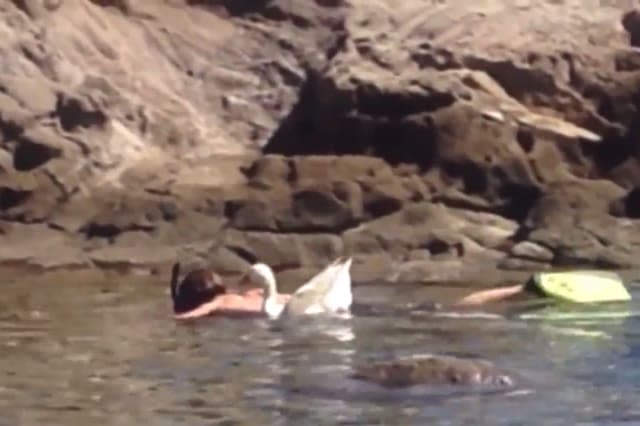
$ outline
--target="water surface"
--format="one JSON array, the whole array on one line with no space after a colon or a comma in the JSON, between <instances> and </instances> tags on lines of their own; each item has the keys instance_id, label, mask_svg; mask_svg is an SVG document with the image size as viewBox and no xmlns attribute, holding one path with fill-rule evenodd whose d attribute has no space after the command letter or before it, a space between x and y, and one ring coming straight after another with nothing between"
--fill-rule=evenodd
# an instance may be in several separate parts
<instances>
[{"instance_id":1,"label":"water surface","mask_svg":"<svg viewBox=\"0 0 640 426\"><path fill-rule=\"evenodd\" d=\"M0 425L245 425L394 425L605 425L640 424L640 317L638 303L582 308L559 306L536 311L524 320L515 307L488 314L448 315L417 309L412 312L405 305L435 298L433 289L403 286L392 287L358 286L354 295L361 305L353 319L301 324L297 329L280 329L261 319L246 320L211 318L189 323L176 323L171 317L164 281L155 279L72 281L59 278L45 282L4 283L0 309ZM443 389L387 390L348 378L353 363L428 352L483 357L516 374L518 386L514 391Z\"/></svg>"}]
</instances>

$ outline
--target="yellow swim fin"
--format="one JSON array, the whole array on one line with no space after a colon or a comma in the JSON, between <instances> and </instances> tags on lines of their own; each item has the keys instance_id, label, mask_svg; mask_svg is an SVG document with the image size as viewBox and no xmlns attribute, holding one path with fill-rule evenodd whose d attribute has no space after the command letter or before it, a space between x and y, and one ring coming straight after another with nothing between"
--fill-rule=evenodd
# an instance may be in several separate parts
<instances>
[{"instance_id":1,"label":"yellow swim fin","mask_svg":"<svg viewBox=\"0 0 640 426\"><path fill-rule=\"evenodd\" d=\"M631 300L631 296L627 290L621 278L617 273L608 271L588 270L579 270L575 271L551 272L541 272L534 274L533 280L535 284L546 296L575 303L591 303L604 302L627 301Z\"/></svg>"}]
</instances>

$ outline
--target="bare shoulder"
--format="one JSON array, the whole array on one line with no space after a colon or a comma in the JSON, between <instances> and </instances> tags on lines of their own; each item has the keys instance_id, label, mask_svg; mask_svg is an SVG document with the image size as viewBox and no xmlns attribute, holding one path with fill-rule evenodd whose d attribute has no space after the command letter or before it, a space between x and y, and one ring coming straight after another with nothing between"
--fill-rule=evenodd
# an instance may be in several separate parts
<instances>
[{"instance_id":1,"label":"bare shoulder","mask_svg":"<svg viewBox=\"0 0 640 426\"><path fill-rule=\"evenodd\" d=\"M488 303L501 301L522 293L526 289L522 284L512 285L513 286L498 287L477 291L470 294L457 301L454 305L459 306L474 306L486 304Z\"/></svg>"},{"instance_id":2,"label":"bare shoulder","mask_svg":"<svg viewBox=\"0 0 640 426\"><path fill-rule=\"evenodd\" d=\"M178 320L182 320L198 318L210 315L218 308L218 300L214 300L214 301L200 305L199 307L190 311L179 314L175 314L174 318Z\"/></svg>"}]
</instances>

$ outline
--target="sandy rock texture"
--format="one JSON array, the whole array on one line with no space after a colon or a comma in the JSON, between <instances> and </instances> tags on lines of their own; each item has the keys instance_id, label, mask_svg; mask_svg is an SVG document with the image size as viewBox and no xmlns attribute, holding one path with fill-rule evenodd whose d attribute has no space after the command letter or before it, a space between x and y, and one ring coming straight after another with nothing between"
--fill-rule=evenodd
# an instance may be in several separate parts
<instances>
[{"instance_id":1,"label":"sandy rock texture","mask_svg":"<svg viewBox=\"0 0 640 426\"><path fill-rule=\"evenodd\" d=\"M510 1L278 0L8 0L0 5L0 261L43 268L158 266L178 258L205 261L225 274L235 274L257 259L272 264L283 280L295 281L310 274L333 257L347 253L355 254L354 279L362 281L500 281L501 271L528 271L560 266L636 267L640 265L640 154L637 143L640 127L640 14L629 1Z\"/></svg>"}]
</instances>

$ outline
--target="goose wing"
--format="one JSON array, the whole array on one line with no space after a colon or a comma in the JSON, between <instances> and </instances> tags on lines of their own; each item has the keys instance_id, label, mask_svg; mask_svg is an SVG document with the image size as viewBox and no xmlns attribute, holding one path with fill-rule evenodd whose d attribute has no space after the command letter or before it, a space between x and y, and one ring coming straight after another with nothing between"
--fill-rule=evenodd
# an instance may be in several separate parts
<instances>
[{"instance_id":1,"label":"goose wing","mask_svg":"<svg viewBox=\"0 0 640 426\"><path fill-rule=\"evenodd\" d=\"M342 263L334 278L333 283L329 291L325 294L324 301L324 305L335 311L347 311L350 309L353 299L351 285L350 267L353 259L349 258Z\"/></svg>"},{"instance_id":2,"label":"goose wing","mask_svg":"<svg viewBox=\"0 0 640 426\"><path fill-rule=\"evenodd\" d=\"M351 305L351 284L348 270L351 264L351 258L340 258L330 264L294 292L285 308L285 313L294 315L319 313L334 310L345 307L342 305Z\"/></svg>"}]
</instances>

